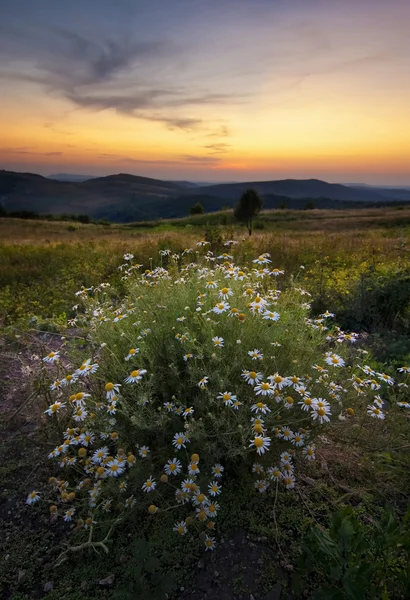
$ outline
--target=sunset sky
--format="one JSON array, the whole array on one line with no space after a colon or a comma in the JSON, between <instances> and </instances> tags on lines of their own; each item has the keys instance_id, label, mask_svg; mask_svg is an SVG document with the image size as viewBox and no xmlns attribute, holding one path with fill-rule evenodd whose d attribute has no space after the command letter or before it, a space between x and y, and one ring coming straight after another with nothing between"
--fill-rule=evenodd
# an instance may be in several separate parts
<instances>
[{"instance_id":1,"label":"sunset sky","mask_svg":"<svg viewBox=\"0 0 410 600\"><path fill-rule=\"evenodd\" d=\"M61 172L97 175L124 172L166 179L186 179L206 181L236 181L315 177L334 182L358 182L397 185L410 183L410 0L56 0L0 0L0 168L46 174Z\"/></svg>"}]
</instances>

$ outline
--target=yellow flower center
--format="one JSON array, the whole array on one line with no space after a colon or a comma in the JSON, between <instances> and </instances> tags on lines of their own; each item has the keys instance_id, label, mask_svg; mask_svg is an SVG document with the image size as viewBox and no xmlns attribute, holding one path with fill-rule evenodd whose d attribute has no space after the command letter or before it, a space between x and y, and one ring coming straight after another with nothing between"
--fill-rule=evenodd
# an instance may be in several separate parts
<instances>
[{"instance_id":1,"label":"yellow flower center","mask_svg":"<svg viewBox=\"0 0 410 600\"><path fill-rule=\"evenodd\" d=\"M198 502L203 503L205 499L205 495L202 493L197 496L197 498Z\"/></svg>"},{"instance_id":2,"label":"yellow flower center","mask_svg":"<svg viewBox=\"0 0 410 600\"><path fill-rule=\"evenodd\" d=\"M172 472L176 470L177 466L175 463L171 463L169 467L169 468Z\"/></svg>"},{"instance_id":3,"label":"yellow flower center","mask_svg":"<svg viewBox=\"0 0 410 600\"><path fill-rule=\"evenodd\" d=\"M275 384L276 383L281 383L283 379L281 376L278 375L274 377Z\"/></svg>"},{"instance_id":4,"label":"yellow flower center","mask_svg":"<svg viewBox=\"0 0 410 600\"><path fill-rule=\"evenodd\" d=\"M134 378L138 377L139 375L139 371L137 370L135 370L131 372L131 377Z\"/></svg>"},{"instance_id":5,"label":"yellow flower center","mask_svg":"<svg viewBox=\"0 0 410 600\"><path fill-rule=\"evenodd\" d=\"M244 321L246 318L245 314L244 313L240 313L238 316L238 318L240 321Z\"/></svg>"},{"instance_id":6,"label":"yellow flower center","mask_svg":"<svg viewBox=\"0 0 410 600\"><path fill-rule=\"evenodd\" d=\"M222 287L221 293L224 295L228 294L229 290L228 288L224 287L223 289Z\"/></svg>"},{"instance_id":7,"label":"yellow flower center","mask_svg":"<svg viewBox=\"0 0 410 600\"><path fill-rule=\"evenodd\" d=\"M183 438L179 437L177 439L177 443L178 445L182 445L183 441Z\"/></svg>"},{"instance_id":8,"label":"yellow flower center","mask_svg":"<svg viewBox=\"0 0 410 600\"><path fill-rule=\"evenodd\" d=\"M263 446L263 439L260 437L256 437L254 440L254 445L258 448L259 448Z\"/></svg>"},{"instance_id":9,"label":"yellow flower center","mask_svg":"<svg viewBox=\"0 0 410 600\"><path fill-rule=\"evenodd\" d=\"M105 385L105 391L107 391L108 392L113 390L114 388L114 384L110 382Z\"/></svg>"},{"instance_id":10,"label":"yellow flower center","mask_svg":"<svg viewBox=\"0 0 410 600\"><path fill-rule=\"evenodd\" d=\"M319 408L318 412L317 410L319 416L324 416L326 414L326 410L323 408Z\"/></svg>"},{"instance_id":11,"label":"yellow flower center","mask_svg":"<svg viewBox=\"0 0 410 600\"><path fill-rule=\"evenodd\" d=\"M48 356L48 358L52 358L56 355L55 354L54 352L50 352Z\"/></svg>"},{"instance_id":12,"label":"yellow flower center","mask_svg":"<svg viewBox=\"0 0 410 600\"><path fill-rule=\"evenodd\" d=\"M270 384L268 383L262 383L261 385L261 389L264 391L266 391L270 389Z\"/></svg>"},{"instance_id":13,"label":"yellow flower center","mask_svg":"<svg viewBox=\"0 0 410 600\"><path fill-rule=\"evenodd\" d=\"M185 531L185 530L184 526L179 526L177 530L179 535L183 535Z\"/></svg>"}]
</instances>

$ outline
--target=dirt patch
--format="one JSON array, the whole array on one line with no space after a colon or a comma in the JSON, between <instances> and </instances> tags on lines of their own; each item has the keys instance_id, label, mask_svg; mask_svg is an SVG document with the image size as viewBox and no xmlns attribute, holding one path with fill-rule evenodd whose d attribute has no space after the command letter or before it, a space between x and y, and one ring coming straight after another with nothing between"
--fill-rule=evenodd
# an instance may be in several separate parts
<instances>
[{"instance_id":1,"label":"dirt patch","mask_svg":"<svg viewBox=\"0 0 410 600\"><path fill-rule=\"evenodd\" d=\"M277 579L287 579L287 574L278 556L268 544L260 538L254 539L241 529L232 538L220 542L215 551L207 554L198 561L196 574L191 589L182 591L179 596L179 600L240 600L268 600L291 599L291 596L284 592L280 583L272 583L272 577L276 575ZM271 575L271 583L267 582L267 575Z\"/></svg>"}]
</instances>

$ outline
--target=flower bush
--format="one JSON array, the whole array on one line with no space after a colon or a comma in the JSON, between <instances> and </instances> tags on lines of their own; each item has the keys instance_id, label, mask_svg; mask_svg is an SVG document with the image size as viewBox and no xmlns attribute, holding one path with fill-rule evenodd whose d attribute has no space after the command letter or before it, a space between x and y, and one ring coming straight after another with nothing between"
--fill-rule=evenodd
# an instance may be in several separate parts
<instances>
[{"instance_id":1,"label":"flower bush","mask_svg":"<svg viewBox=\"0 0 410 600\"><path fill-rule=\"evenodd\" d=\"M72 322L88 331L88 356L78 356L78 350L65 358L55 351L43 358L43 371L54 380L48 384L54 399L46 411L62 435L60 443L49 455L62 474L51 478L49 495L33 491L26 501L31 504L41 499L48 501L52 520L77 521L78 528L88 530L85 543L70 548L76 550L92 545L104 548L112 528L133 510L159 520L163 511L174 511L176 535L199 534L207 551L215 548L217 518L223 498L224 479L247 468L255 473L255 493L273 493L280 487L291 491L297 483L297 471L315 458L315 439L329 425L334 427L360 413L376 420L384 420L386 404L381 395L394 388L396 402L402 409L410 407L404 396L405 382L397 386L391 376L360 364L366 352L356 348L359 335L345 333L332 324L334 315L326 311L318 318L309 318L310 295L298 285L297 276L285 281L283 271L272 267L269 254L262 254L246 266L236 266L234 257L236 242L229 241L228 251L215 256L204 241L178 255L166 250L160 252L160 266L144 271L129 253L120 268L127 295L120 298L108 283L78 291L78 316ZM104 539L95 542L94 532L106 521L112 525ZM77 368L70 368L66 361L77 361ZM402 367L404 377L410 368Z\"/></svg>"}]
</instances>

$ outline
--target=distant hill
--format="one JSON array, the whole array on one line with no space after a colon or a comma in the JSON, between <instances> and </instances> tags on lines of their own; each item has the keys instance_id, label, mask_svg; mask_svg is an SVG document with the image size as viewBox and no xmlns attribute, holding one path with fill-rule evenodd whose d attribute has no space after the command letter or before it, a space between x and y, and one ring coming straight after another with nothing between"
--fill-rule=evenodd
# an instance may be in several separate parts
<instances>
[{"instance_id":1,"label":"distant hill","mask_svg":"<svg viewBox=\"0 0 410 600\"><path fill-rule=\"evenodd\" d=\"M57 173L59 174L55 174L49 175L47 177L48 179L52 179L62 181L80 182L95 178L95 176L77 174L73 174Z\"/></svg>"},{"instance_id":2,"label":"distant hill","mask_svg":"<svg viewBox=\"0 0 410 600\"><path fill-rule=\"evenodd\" d=\"M0 205L7 211L27 210L44 214L86 214L95 219L106 219L116 222L127 222L186 216L194 203L201 202L206 212L213 212L225 207L233 207L244 190L250 187L257 189L264 198L264 207L268 209L285 206L289 208L304 208L308 203L321 208L337 208L361 206L368 204L385 204L393 201L410 202L410 190L383 188L351 187L339 184L331 184L316 179L267 181L196 186L188 182L165 181L127 174L120 174L91 178L84 181L67 181L52 179L29 173L19 173L0 170Z\"/></svg>"}]
</instances>

